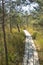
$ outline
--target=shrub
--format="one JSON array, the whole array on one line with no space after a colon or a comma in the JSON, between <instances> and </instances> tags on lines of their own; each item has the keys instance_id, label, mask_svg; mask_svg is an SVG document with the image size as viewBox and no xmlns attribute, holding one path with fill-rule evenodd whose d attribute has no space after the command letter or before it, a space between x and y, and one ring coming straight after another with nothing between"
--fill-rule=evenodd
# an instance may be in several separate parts
<instances>
[{"instance_id":1,"label":"shrub","mask_svg":"<svg viewBox=\"0 0 43 65\"><path fill-rule=\"evenodd\" d=\"M34 32L32 36L34 40L35 38L36 40L37 33L38 32Z\"/></svg>"}]
</instances>

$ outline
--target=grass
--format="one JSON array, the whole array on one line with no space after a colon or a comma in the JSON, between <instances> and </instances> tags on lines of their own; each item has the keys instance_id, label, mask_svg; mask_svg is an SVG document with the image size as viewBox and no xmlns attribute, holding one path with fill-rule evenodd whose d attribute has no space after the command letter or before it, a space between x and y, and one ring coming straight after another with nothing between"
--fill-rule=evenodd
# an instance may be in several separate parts
<instances>
[{"instance_id":1,"label":"grass","mask_svg":"<svg viewBox=\"0 0 43 65\"><path fill-rule=\"evenodd\" d=\"M18 32L17 28L15 29L16 28L12 28L12 32L11 34L9 28L6 28L6 40L7 44L8 54L9 65L21 65L22 59L23 61L24 48L25 44L24 43L25 36L22 30L24 29L22 28L21 32ZM32 26L27 28L26 28L30 33L32 35L36 37L34 38L36 39L33 39L37 49L40 63L40 65L43 65L43 30L39 29L37 31L37 28L33 28ZM3 35L2 28L0 31L1 31L0 34L0 65L5 65L5 53L4 48ZM35 35L35 34L36 34L37 35Z\"/></svg>"},{"instance_id":2,"label":"grass","mask_svg":"<svg viewBox=\"0 0 43 65\"><path fill-rule=\"evenodd\" d=\"M9 29L6 29L6 40L7 44L8 56L9 65L17 65L15 64L19 65L20 64L21 65L22 59L23 61L24 48L25 44L24 43L25 36L23 32L24 31L18 32L18 30L13 28L12 31L12 33L10 33ZM5 65L5 53L4 48L3 35L2 36L3 33L1 29L0 36L1 34L0 39L0 54L3 56L0 56L0 65L3 65L1 64Z\"/></svg>"},{"instance_id":3,"label":"grass","mask_svg":"<svg viewBox=\"0 0 43 65\"><path fill-rule=\"evenodd\" d=\"M35 39L36 49L37 47L39 57L40 65L43 65L43 38L42 31L38 33L37 36L36 41Z\"/></svg>"},{"instance_id":4,"label":"grass","mask_svg":"<svg viewBox=\"0 0 43 65\"><path fill-rule=\"evenodd\" d=\"M33 35L37 38L33 39L36 46L36 48L38 52L39 59L40 65L43 65L43 30L39 28L38 27L38 31L36 26L36 28L30 27L26 29L32 34L30 35ZM37 33L35 36L34 33Z\"/></svg>"}]
</instances>

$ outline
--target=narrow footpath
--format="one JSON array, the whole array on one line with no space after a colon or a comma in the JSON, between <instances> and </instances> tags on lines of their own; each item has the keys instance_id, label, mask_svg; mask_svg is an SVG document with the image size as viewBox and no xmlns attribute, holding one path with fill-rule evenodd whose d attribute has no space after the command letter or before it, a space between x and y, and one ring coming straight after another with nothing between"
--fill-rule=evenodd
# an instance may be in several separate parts
<instances>
[{"instance_id":1,"label":"narrow footpath","mask_svg":"<svg viewBox=\"0 0 43 65\"><path fill-rule=\"evenodd\" d=\"M31 36L29 32L25 30L23 30L25 34L26 38L25 43L25 50L23 60L23 65L40 65L39 62L38 58L38 54L36 50L36 48L33 41Z\"/></svg>"}]
</instances>

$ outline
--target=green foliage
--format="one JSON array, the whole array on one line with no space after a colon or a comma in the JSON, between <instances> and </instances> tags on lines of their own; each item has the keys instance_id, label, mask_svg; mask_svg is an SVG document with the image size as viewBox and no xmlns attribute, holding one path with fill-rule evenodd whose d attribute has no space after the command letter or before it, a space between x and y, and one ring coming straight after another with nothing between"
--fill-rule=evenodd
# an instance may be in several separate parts
<instances>
[{"instance_id":1,"label":"green foliage","mask_svg":"<svg viewBox=\"0 0 43 65\"><path fill-rule=\"evenodd\" d=\"M34 32L32 36L34 40L35 38L36 40L37 34L37 32Z\"/></svg>"},{"instance_id":2,"label":"green foliage","mask_svg":"<svg viewBox=\"0 0 43 65\"><path fill-rule=\"evenodd\" d=\"M12 64L13 63L16 65L16 63L19 65L19 63L21 63L23 59L24 49L24 45L25 47L23 40L24 42L25 37L23 32L18 33L20 32L13 32L15 33L11 32L14 34L9 34L7 35L8 39L7 37L8 48L8 52L9 62L10 63Z\"/></svg>"},{"instance_id":3,"label":"green foliage","mask_svg":"<svg viewBox=\"0 0 43 65\"><path fill-rule=\"evenodd\" d=\"M43 30L43 27L42 26L43 26L43 1L42 0L37 0L38 3L39 3L39 5L41 5L40 11L36 13L34 13L34 15L33 15L32 16L30 15L28 17L26 16L26 17L21 17L21 14L20 13L19 14L14 10L15 4L12 2L12 0L9 1L9 3L7 3L7 5L5 7L6 7L5 9L5 13L4 14L7 14L5 15L5 27L7 25L8 27L9 28L9 25L10 23L9 22L11 22L12 25L12 29L14 25L17 26L17 24L22 27L22 26L25 26L24 28L26 29L26 25L28 25L29 28L28 31L31 33L36 45L36 48L38 48L38 50L43 50L43 34L42 33L43 33L43 31L41 30L41 26ZM12 33L9 32L9 29L7 30L7 27L6 30L8 31L6 33L7 50L8 50L8 60L9 60L9 65L21 65L22 60L23 62L24 46L26 45L24 44L24 39L25 39L24 33L21 31L21 32L19 32L16 30L16 33L15 30L14 31L12 31ZM4 44L3 44L3 32L2 31L0 31L0 65L5 65L5 50L4 50ZM41 60L43 60L43 55L41 53L39 53L40 62L41 62ZM17 5L20 5L21 1L19 0L16 1L16 3ZM2 16L2 10L0 6L0 16ZM7 7L10 7L10 9L9 10L11 11L8 13L7 9L6 9ZM23 0L23 3L25 2L25 0ZM2 23L2 19L0 19ZM34 25L34 27L31 26ZM43 65L43 62L42 65ZM37 25L35 26L35 25ZM39 27L37 28L37 27ZM8 23L7 22L8 22ZM1 25L0 25L1 26ZM30 27L29 26L30 26ZM1 28L0 28L1 29ZM15 28L16 29L16 28ZM41 31L41 32L40 31Z\"/></svg>"},{"instance_id":4,"label":"green foliage","mask_svg":"<svg viewBox=\"0 0 43 65\"><path fill-rule=\"evenodd\" d=\"M40 26L43 26L43 19L41 19L39 23Z\"/></svg>"},{"instance_id":5,"label":"green foliage","mask_svg":"<svg viewBox=\"0 0 43 65\"><path fill-rule=\"evenodd\" d=\"M33 39L34 41L35 46L36 44L37 53L38 51L39 61L40 65L43 65L43 27L38 25L38 27L35 27L34 25L34 30L32 26L30 26L27 30L31 33L33 38L35 39Z\"/></svg>"},{"instance_id":6,"label":"green foliage","mask_svg":"<svg viewBox=\"0 0 43 65\"><path fill-rule=\"evenodd\" d=\"M18 64L19 65L19 63L22 63L24 51L24 46L25 46L24 42L25 36L22 30L20 33L16 30L18 29L14 29L12 32L12 35L9 31L9 29L8 31L6 27L6 40L7 44L8 56L8 61L9 65L13 65L16 64L14 65ZM0 65L4 64L2 65L5 65L5 55L4 50L3 39L3 35L2 34L4 33L0 32L0 55L1 53L0 58L0 62L2 61L2 64L0 63ZM3 56L3 60L2 58ZM1 57L1 55L2 55L2 56Z\"/></svg>"}]
</instances>

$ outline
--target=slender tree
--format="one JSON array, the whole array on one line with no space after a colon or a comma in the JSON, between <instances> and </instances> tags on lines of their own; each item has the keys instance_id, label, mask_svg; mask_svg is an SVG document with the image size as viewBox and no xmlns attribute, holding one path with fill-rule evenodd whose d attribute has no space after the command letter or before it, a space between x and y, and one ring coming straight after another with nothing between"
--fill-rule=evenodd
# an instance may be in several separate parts
<instances>
[{"instance_id":1,"label":"slender tree","mask_svg":"<svg viewBox=\"0 0 43 65\"><path fill-rule=\"evenodd\" d=\"M2 0L2 7L3 11L2 9L3 15L2 19L3 17L2 21L3 19L2 26L4 38L4 42L5 54L6 65L8 65L8 55L7 50L6 39L5 27L4 16L5 18L4 11L4 0Z\"/></svg>"}]
</instances>

